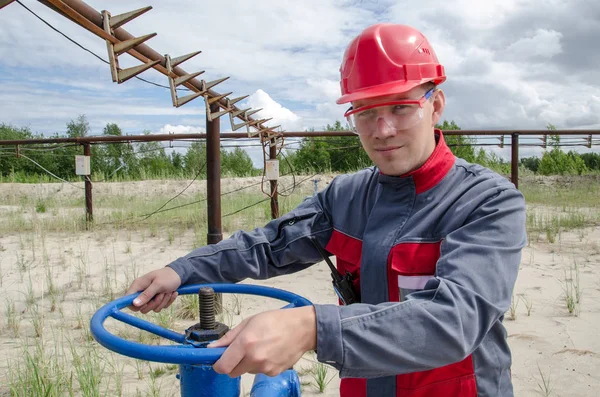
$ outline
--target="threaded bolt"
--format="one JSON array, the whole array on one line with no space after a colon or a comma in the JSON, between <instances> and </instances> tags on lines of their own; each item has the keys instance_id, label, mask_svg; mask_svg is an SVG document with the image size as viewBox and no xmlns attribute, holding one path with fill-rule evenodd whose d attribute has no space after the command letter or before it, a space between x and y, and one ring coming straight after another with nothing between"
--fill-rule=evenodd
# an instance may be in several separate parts
<instances>
[{"instance_id":1,"label":"threaded bolt","mask_svg":"<svg viewBox=\"0 0 600 397\"><path fill-rule=\"evenodd\" d=\"M199 290L200 323L201 329L207 330L211 330L215 329L216 325L215 318L215 294L213 289L209 287L204 287Z\"/></svg>"}]
</instances>

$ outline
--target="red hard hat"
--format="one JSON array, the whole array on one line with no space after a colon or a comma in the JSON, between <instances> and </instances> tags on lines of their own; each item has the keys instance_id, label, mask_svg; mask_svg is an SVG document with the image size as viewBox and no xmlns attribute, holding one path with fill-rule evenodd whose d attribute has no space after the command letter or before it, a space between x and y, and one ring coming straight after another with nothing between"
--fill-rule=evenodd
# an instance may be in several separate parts
<instances>
[{"instance_id":1,"label":"red hard hat","mask_svg":"<svg viewBox=\"0 0 600 397\"><path fill-rule=\"evenodd\" d=\"M340 83L342 96L335 102L339 104L350 102L361 99L406 92L419 85L428 82L439 84L446 80L444 68L438 61L436 54L425 36L417 30L409 26L392 24L376 24L366 29L353 40L346 49L340 69L341 79Z\"/></svg>"}]
</instances>

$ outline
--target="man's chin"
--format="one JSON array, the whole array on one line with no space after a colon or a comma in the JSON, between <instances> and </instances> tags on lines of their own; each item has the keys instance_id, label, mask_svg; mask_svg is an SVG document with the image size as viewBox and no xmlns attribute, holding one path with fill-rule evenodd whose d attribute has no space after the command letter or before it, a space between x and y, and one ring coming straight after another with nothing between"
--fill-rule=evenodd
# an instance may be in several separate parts
<instances>
[{"instance_id":1,"label":"man's chin","mask_svg":"<svg viewBox=\"0 0 600 397\"><path fill-rule=\"evenodd\" d=\"M382 174L390 176L401 176L406 174L411 171L408 168L404 167L395 167L391 166L387 165L389 166L378 166L379 169Z\"/></svg>"}]
</instances>

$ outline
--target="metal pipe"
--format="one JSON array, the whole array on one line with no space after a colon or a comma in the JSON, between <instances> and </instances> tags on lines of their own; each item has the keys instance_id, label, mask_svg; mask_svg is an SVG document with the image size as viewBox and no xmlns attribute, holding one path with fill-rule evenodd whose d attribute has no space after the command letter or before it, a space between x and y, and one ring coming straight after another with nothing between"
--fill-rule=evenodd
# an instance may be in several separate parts
<instances>
[{"instance_id":1,"label":"metal pipe","mask_svg":"<svg viewBox=\"0 0 600 397\"><path fill-rule=\"evenodd\" d=\"M207 136L206 140L207 182L207 219L208 225L207 244L216 244L222 240L221 197L221 179L220 156L220 119L209 120L207 113L206 120ZM223 303L222 294L215 294L215 313L220 314L222 311ZM218 104L210 104L210 113L218 111Z\"/></svg>"},{"instance_id":2,"label":"metal pipe","mask_svg":"<svg viewBox=\"0 0 600 397\"><path fill-rule=\"evenodd\" d=\"M92 136L72 138L42 138L18 140L0 140L0 146L53 143L73 143L82 144L86 142L92 143L113 142L136 142L205 139L207 138L207 134L154 134L150 135L103 136ZM356 134L346 131L306 131L302 132L283 132L284 138L322 137L356 136ZM558 130L550 132L547 130L527 130L519 131L519 135L600 135L600 130ZM514 131L506 130L500 130L496 131L488 130L462 130L454 131L443 131L443 134L447 136L459 135L468 136L476 136L478 135L489 136L511 135ZM220 138L226 139L229 138L233 139L248 138L248 133L225 132L220 134Z\"/></svg>"},{"instance_id":3,"label":"metal pipe","mask_svg":"<svg viewBox=\"0 0 600 397\"><path fill-rule=\"evenodd\" d=\"M89 175L85 175L85 191L86 213L86 222L93 222L93 212L92 189L92 183ZM84 156L91 156L91 147L90 143L83 144L84 152Z\"/></svg>"},{"instance_id":4,"label":"metal pipe","mask_svg":"<svg viewBox=\"0 0 600 397\"><path fill-rule=\"evenodd\" d=\"M45 144L49 143L53 144L62 143L74 143L78 144L91 143L111 143L134 142L163 141L193 139L205 139L207 134L179 134L175 135L171 134L154 134L156 135L100 136L92 136L68 138L42 138L19 140L0 140L0 146L28 144ZM241 135L248 136L245 134L239 134Z\"/></svg>"},{"instance_id":5,"label":"metal pipe","mask_svg":"<svg viewBox=\"0 0 600 397\"><path fill-rule=\"evenodd\" d=\"M511 181L515 186L518 190L518 174L519 152L519 132L513 132L511 136Z\"/></svg>"},{"instance_id":6,"label":"metal pipe","mask_svg":"<svg viewBox=\"0 0 600 397\"><path fill-rule=\"evenodd\" d=\"M0 9L1 9L6 6L13 2L15 0L0 0Z\"/></svg>"},{"instance_id":7,"label":"metal pipe","mask_svg":"<svg viewBox=\"0 0 600 397\"><path fill-rule=\"evenodd\" d=\"M278 193L277 189L278 189L278 180L270 180L271 200L271 215L273 220L279 217ZM275 140L273 137L271 140L272 147L271 145L269 151L269 156L270 160L277 160L277 148L275 145Z\"/></svg>"},{"instance_id":8,"label":"metal pipe","mask_svg":"<svg viewBox=\"0 0 600 397\"><path fill-rule=\"evenodd\" d=\"M207 244L215 244L222 240L221 219L221 207L220 196L221 190L220 181L221 177L220 166L220 139L219 135L220 123L218 118L212 121L207 118L206 124L207 128L206 150L207 162L207 215L208 227ZM212 112L217 107L218 108L216 104L212 104L210 108Z\"/></svg>"}]
</instances>

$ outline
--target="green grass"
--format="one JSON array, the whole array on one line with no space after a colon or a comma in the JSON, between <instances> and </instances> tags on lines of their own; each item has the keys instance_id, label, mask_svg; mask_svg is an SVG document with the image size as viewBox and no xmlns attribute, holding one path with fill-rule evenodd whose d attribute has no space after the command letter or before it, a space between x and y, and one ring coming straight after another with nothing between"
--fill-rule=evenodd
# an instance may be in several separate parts
<instances>
[{"instance_id":1,"label":"green grass","mask_svg":"<svg viewBox=\"0 0 600 397\"><path fill-rule=\"evenodd\" d=\"M596 175L594 176L573 177L559 177L549 184L539 182L542 180L547 181L548 179L539 179L539 177L530 178L526 178L520 181L519 186L519 190L523 193L528 204L537 204L559 208L563 209L568 208L579 208L583 207L592 208L600 208L600 180L600 176Z\"/></svg>"},{"instance_id":2,"label":"green grass","mask_svg":"<svg viewBox=\"0 0 600 397\"><path fill-rule=\"evenodd\" d=\"M170 202L161 212L155 213L171 196L154 197L150 198L143 195L132 197L119 196L109 197L94 197L94 223L90 226L86 225L83 201L72 199L63 201L49 200L44 202L44 211L38 210L39 203L31 199L20 200L20 206L26 211L14 212L7 216L4 222L0 222L0 233L9 233L33 231L37 228L50 232L78 233L87 230L148 230L149 237L164 236L172 243L174 235L188 229L200 229L202 234L206 235L206 201L204 195L196 195L192 197L178 198ZM240 229L249 229L264 225L271 219L270 200L254 205L266 198L262 192L248 191L223 196L221 204L222 226L225 232L231 232ZM288 212L301 202L304 197L298 193L288 197L279 197L280 214ZM15 205L20 199L15 197L6 204ZM231 216L226 215L250 206L251 207ZM62 210L59 214L58 207ZM171 208L175 209L164 211Z\"/></svg>"},{"instance_id":3,"label":"green grass","mask_svg":"<svg viewBox=\"0 0 600 397\"><path fill-rule=\"evenodd\" d=\"M584 176L580 177L566 177L549 179L527 178L521 182L519 187L524 195L528 207L526 225L531 240L536 240L542 237L549 243L554 243L559 239L562 232L573 230L580 230L600 224L600 200L596 200L600 195L600 179L595 176Z\"/></svg>"},{"instance_id":4,"label":"green grass","mask_svg":"<svg viewBox=\"0 0 600 397\"><path fill-rule=\"evenodd\" d=\"M63 360L56 354L49 354L40 340L37 340L35 345L31 348L27 345L24 346L21 359L17 360L9 360L8 375L8 386L11 396L28 396L61 397L72 393L72 380L64 369Z\"/></svg>"}]
</instances>

